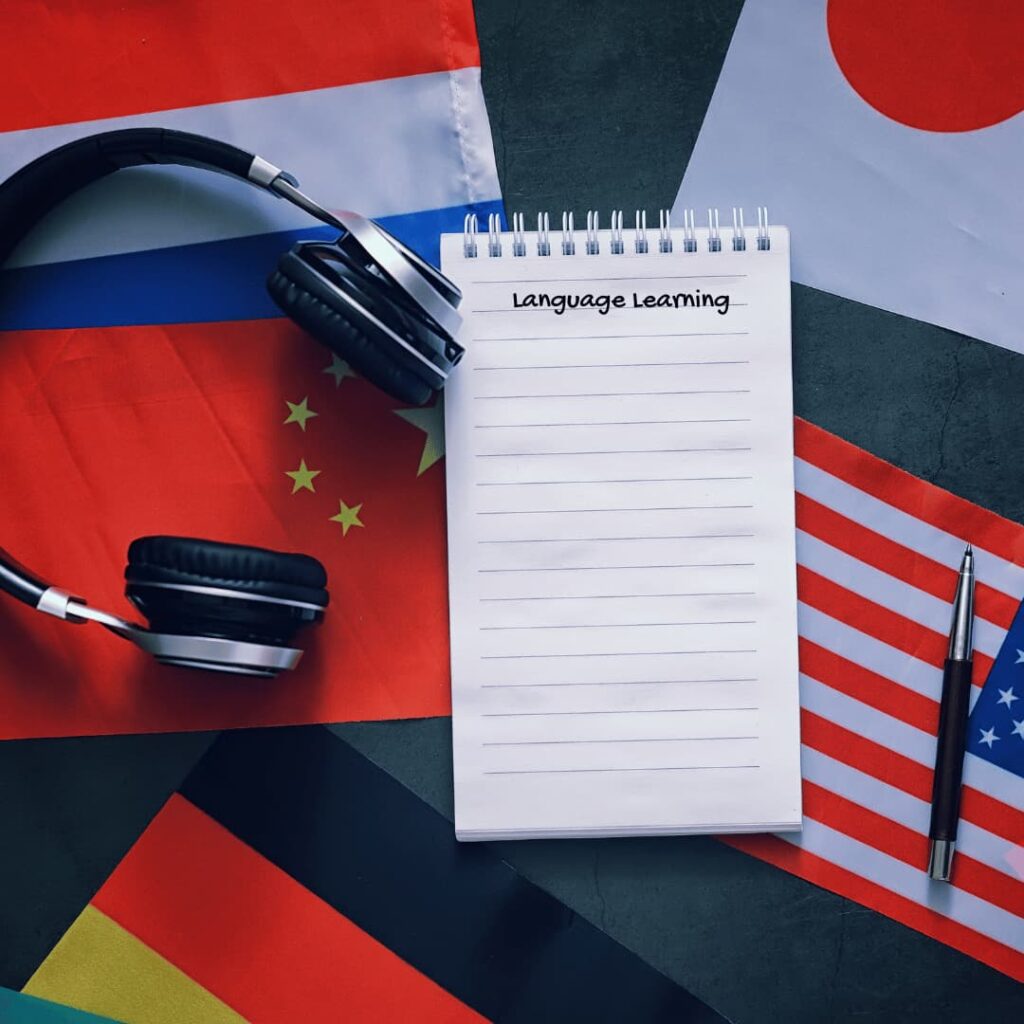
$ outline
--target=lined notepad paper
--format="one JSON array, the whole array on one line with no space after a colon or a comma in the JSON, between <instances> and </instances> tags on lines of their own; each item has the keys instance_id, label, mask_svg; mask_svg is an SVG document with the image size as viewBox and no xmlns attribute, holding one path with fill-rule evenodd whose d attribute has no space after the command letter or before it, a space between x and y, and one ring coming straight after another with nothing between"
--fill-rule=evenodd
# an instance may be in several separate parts
<instances>
[{"instance_id":1,"label":"lined notepad paper","mask_svg":"<svg viewBox=\"0 0 1024 1024\"><path fill-rule=\"evenodd\" d=\"M698 232L699 252L610 253L607 233L598 234L599 254L537 256L535 235L527 234L526 256L514 256L508 235L501 256L464 256L462 235L442 237L443 270L463 289L465 358L445 390L456 827L460 839L782 830L800 827L800 796L788 234L773 226L769 251L758 251L752 231L746 251L707 252L707 236Z\"/></svg>"}]
</instances>

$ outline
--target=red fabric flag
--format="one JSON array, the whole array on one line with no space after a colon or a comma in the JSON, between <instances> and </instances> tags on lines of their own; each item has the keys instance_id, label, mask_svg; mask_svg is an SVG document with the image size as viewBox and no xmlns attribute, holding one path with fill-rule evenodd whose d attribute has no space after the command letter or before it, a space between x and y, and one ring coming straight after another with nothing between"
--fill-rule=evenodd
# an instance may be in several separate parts
<instances>
[{"instance_id":1,"label":"red fabric flag","mask_svg":"<svg viewBox=\"0 0 1024 1024\"><path fill-rule=\"evenodd\" d=\"M285 320L188 325L163 325L8 334L0 351L0 390L5 426L0 442L4 479L0 532L9 551L60 586L128 617L134 612L122 594L126 547L135 536L166 532L307 552L321 559L329 572L331 603L323 625L302 634L308 652L298 670L270 681L169 669L94 626L75 628L5 600L0 621L0 738L175 730L446 714L449 708L441 417L439 407L407 410L360 379Z\"/></svg>"}]
</instances>

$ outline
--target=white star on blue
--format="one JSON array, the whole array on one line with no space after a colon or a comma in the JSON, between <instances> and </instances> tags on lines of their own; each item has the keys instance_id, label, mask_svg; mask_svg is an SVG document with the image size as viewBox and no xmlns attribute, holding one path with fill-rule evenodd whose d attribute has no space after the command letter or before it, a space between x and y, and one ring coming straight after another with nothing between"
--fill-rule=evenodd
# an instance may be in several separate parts
<instances>
[{"instance_id":1,"label":"white star on blue","mask_svg":"<svg viewBox=\"0 0 1024 1024\"><path fill-rule=\"evenodd\" d=\"M1024 707L1024 606L1024 602L1018 609L972 709L966 749L971 754L1001 767L1024 780L1024 717L1020 714Z\"/></svg>"}]
</instances>

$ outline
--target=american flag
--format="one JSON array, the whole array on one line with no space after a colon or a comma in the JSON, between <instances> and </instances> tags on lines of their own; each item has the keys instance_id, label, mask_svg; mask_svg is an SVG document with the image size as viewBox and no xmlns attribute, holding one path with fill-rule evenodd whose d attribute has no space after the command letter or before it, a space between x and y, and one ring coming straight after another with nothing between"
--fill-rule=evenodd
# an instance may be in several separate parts
<instances>
[{"instance_id":1,"label":"american flag","mask_svg":"<svg viewBox=\"0 0 1024 1024\"><path fill-rule=\"evenodd\" d=\"M796 485L804 820L802 833L729 839L730 844L874 909L1024 981L1024 660L1024 528L925 482L800 419L796 426ZM977 574L973 709L965 764L961 815L952 885L930 881L925 873L931 790L943 665L957 568L967 539L975 546Z\"/></svg>"}]
</instances>

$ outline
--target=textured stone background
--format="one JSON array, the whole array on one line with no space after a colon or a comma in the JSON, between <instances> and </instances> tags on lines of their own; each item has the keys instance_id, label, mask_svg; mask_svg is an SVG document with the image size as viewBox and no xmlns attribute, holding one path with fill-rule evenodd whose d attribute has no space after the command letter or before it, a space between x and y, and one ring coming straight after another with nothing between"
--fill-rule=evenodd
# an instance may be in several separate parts
<instances>
[{"instance_id":1,"label":"textured stone background","mask_svg":"<svg viewBox=\"0 0 1024 1024\"><path fill-rule=\"evenodd\" d=\"M1024 1019L1022 990L1009 979L894 922L705 838L500 843L508 862L740 1024L852 1021L918 1023ZM737 0L476 0L486 94L507 208L525 212L670 206L674 198L741 6ZM1016 454L1024 423L1024 358L961 336L797 285L793 297L797 413L939 485L1024 522L1024 495ZM0 984L19 988L211 740L207 734L0 743ZM451 815L450 723L446 720L338 726L336 731L440 810ZM758 196L736 199L753 206Z\"/></svg>"}]
</instances>

